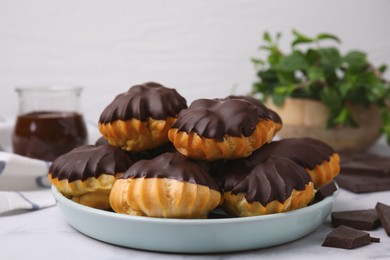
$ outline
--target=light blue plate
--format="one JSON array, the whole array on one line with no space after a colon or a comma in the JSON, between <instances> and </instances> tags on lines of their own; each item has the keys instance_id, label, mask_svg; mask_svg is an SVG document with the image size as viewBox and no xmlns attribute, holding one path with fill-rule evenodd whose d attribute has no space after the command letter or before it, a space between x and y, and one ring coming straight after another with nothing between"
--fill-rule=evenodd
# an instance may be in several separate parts
<instances>
[{"instance_id":1,"label":"light blue plate","mask_svg":"<svg viewBox=\"0 0 390 260\"><path fill-rule=\"evenodd\" d=\"M332 210L332 204L339 191L321 201L305 208L288 212L254 217L214 219L166 219L131 216L96 209L84 206L67 199L53 186L52 191L59 207L69 224L82 233L98 240L117 245L131 248L164 252L187 253L207 253L226 252L256 249L278 245L298 239L316 230L325 220Z\"/></svg>"}]
</instances>

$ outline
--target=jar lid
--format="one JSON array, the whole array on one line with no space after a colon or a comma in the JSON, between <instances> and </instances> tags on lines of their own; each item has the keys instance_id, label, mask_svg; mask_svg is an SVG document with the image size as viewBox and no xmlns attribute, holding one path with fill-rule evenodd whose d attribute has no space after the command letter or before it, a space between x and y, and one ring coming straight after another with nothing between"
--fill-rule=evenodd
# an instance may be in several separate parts
<instances>
[{"instance_id":1,"label":"jar lid","mask_svg":"<svg viewBox=\"0 0 390 260\"><path fill-rule=\"evenodd\" d=\"M62 92L66 91L73 92L81 92L83 89L83 87L75 85L24 85L20 86L16 86L15 91L19 93L22 92Z\"/></svg>"}]
</instances>

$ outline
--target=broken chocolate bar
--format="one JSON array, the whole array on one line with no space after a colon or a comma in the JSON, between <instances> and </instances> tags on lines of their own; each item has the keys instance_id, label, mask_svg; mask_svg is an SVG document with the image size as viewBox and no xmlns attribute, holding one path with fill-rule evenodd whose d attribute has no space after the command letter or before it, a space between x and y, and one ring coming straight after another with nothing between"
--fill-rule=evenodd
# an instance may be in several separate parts
<instances>
[{"instance_id":1,"label":"broken chocolate bar","mask_svg":"<svg viewBox=\"0 0 390 260\"><path fill-rule=\"evenodd\" d=\"M336 227L343 225L351 227L356 229L363 230L372 230L378 227L380 223L378 215L375 209L369 209L365 210L354 210L348 211L332 212L331 217L333 226Z\"/></svg>"},{"instance_id":2,"label":"broken chocolate bar","mask_svg":"<svg viewBox=\"0 0 390 260\"><path fill-rule=\"evenodd\" d=\"M337 189L337 188L334 182L333 181L328 184L325 185L318 189L315 196L315 200L320 200L324 199L324 198L332 195Z\"/></svg>"},{"instance_id":3,"label":"broken chocolate bar","mask_svg":"<svg viewBox=\"0 0 390 260\"><path fill-rule=\"evenodd\" d=\"M340 165L342 174L360 175L369 176L374 176L386 178L390 178L390 157L387 157L373 154L365 153L341 153L341 161Z\"/></svg>"},{"instance_id":4,"label":"broken chocolate bar","mask_svg":"<svg viewBox=\"0 0 390 260\"><path fill-rule=\"evenodd\" d=\"M340 187L356 193L375 192L379 191L390 190L390 157L387 157L375 154L350 152L345 151L340 153L341 160L340 165L341 170L340 175L335 178Z\"/></svg>"},{"instance_id":5,"label":"broken chocolate bar","mask_svg":"<svg viewBox=\"0 0 390 260\"><path fill-rule=\"evenodd\" d=\"M327 197L331 196L337 189L337 188L336 184L332 181L332 182L321 187L316 191L315 196L313 200L310 204L314 204L322 200Z\"/></svg>"},{"instance_id":6,"label":"broken chocolate bar","mask_svg":"<svg viewBox=\"0 0 390 260\"><path fill-rule=\"evenodd\" d=\"M328 234L322 246L327 247L332 247L346 249L351 249L359 247L365 245L369 244L372 242L379 242L379 238L371 238L369 233L346 226L341 225Z\"/></svg>"},{"instance_id":7,"label":"broken chocolate bar","mask_svg":"<svg viewBox=\"0 0 390 260\"><path fill-rule=\"evenodd\" d=\"M390 190L390 178L384 178L373 176L362 176L345 174L341 174L334 178L336 182L341 188L343 188L355 193L363 193Z\"/></svg>"},{"instance_id":8,"label":"broken chocolate bar","mask_svg":"<svg viewBox=\"0 0 390 260\"><path fill-rule=\"evenodd\" d=\"M390 236L390 206L382 203L378 202L375 208L376 210L382 225L384 228L388 236Z\"/></svg>"}]
</instances>

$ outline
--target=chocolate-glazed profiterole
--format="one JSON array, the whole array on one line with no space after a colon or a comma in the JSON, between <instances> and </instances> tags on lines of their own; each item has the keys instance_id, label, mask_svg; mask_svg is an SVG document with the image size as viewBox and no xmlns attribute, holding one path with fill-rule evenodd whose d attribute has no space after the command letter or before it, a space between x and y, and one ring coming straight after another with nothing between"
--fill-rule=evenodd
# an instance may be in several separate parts
<instances>
[{"instance_id":1,"label":"chocolate-glazed profiterole","mask_svg":"<svg viewBox=\"0 0 390 260\"><path fill-rule=\"evenodd\" d=\"M228 159L241 158L247 156L264 144L272 140L275 134L281 127L281 121L272 121L273 113L266 108L262 109L251 101L241 98L228 98L226 99L202 99L196 100L186 109L179 114L178 118L169 131L168 135L177 150L186 156L197 159L206 160Z\"/></svg>"},{"instance_id":2,"label":"chocolate-glazed profiterole","mask_svg":"<svg viewBox=\"0 0 390 260\"><path fill-rule=\"evenodd\" d=\"M309 202L313 199L315 191L309 175L306 173L305 169L287 158L272 156L265 160L256 164L252 164L245 159L234 160L227 162L220 171L220 181L223 191L223 207L226 212L235 216L253 216L283 212L301 208L307 206Z\"/></svg>"},{"instance_id":3,"label":"chocolate-glazed profiterole","mask_svg":"<svg viewBox=\"0 0 390 260\"><path fill-rule=\"evenodd\" d=\"M307 173L309 173L312 179L315 188L317 189L326 184L331 182L335 176L339 175L340 169L340 158L333 148L319 140L307 137L308 138L296 138L284 139L266 144L260 149L254 152L247 160L254 163L261 161L263 161L270 156L279 156L287 158L293 161L306 169Z\"/></svg>"},{"instance_id":4,"label":"chocolate-glazed profiterole","mask_svg":"<svg viewBox=\"0 0 390 260\"><path fill-rule=\"evenodd\" d=\"M187 108L186 101L175 89L166 88L160 84L153 82L148 82L143 84L133 86L126 92L118 95L102 112L99 121L99 130L109 143L122 149L129 151L139 151L156 148L163 144L168 142L167 132L175 120L179 112L183 109Z\"/></svg>"},{"instance_id":5,"label":"chocolate-glazed profiterole","mask_svg":"<svg viewBox=\"0 0 390 260\"><path fill-rule=\"evenodd\" d=\"M113 210L117 212L132 215L169 218L206 218L209 211L217 207L221 201L221 193L219 188L214 180L201 166L177 152L165 153L150 160L142 160L135 163L123 174L120 176L113 186L110 197L110 203Z\"/></svg>"},{"instance_id":6,"label":"chocolate-glazed profiterole","mask_svg":"<svg viewBox=\"0 0 390 260\"><path fill-rule=\"evenodd\" d=\"M127 170L133 162L124 151L110 145L102 145L98 146L90 145L86 145L74 149L70 152L59 157L51 164L48 176L52 184L65 196L81 204L92 207L102 209L108 209L110 208L108 199L112 186L119 175Z\"/></svg>"}]
</instances>

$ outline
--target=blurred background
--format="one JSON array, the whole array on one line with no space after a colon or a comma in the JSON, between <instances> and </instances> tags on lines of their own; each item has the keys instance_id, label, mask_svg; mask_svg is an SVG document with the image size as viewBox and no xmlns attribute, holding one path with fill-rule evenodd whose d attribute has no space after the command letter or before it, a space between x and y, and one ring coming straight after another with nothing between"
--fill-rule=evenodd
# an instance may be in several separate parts
<instances>
[{"instance_id":1,"label":"blurred background","mask_svg":"<svg viewBox=\"0 0 390 260\"><path fill-rule=\"evenodd\" d=\"M17 114L17 95L14 90L17 85L40 85L67 84L83 86L82 109L88 121L96 122L103 108L118 94L125 91L132 85L153 80L171 88L175 88L190 102L195 99L205 97L223 97L230 94L248 94L256 77L255 70L249 58L262 55L257 48L262 42L263 31L283 34L281 47L290 50L291 30L296 29L305 34L313 36L320 32L327 32L339 36L342 41L341 50L357 49L365 51L374 65L390 64L390 0L316 0L281 0L277 1L251 0L224 0L204 1L154 0L146 1L124 0L109 1L93 0L72 1L26 0L0 0L0 115L12 116ZM385 76L389 79L389 71Z\"/></svg>"}]
</instances>

